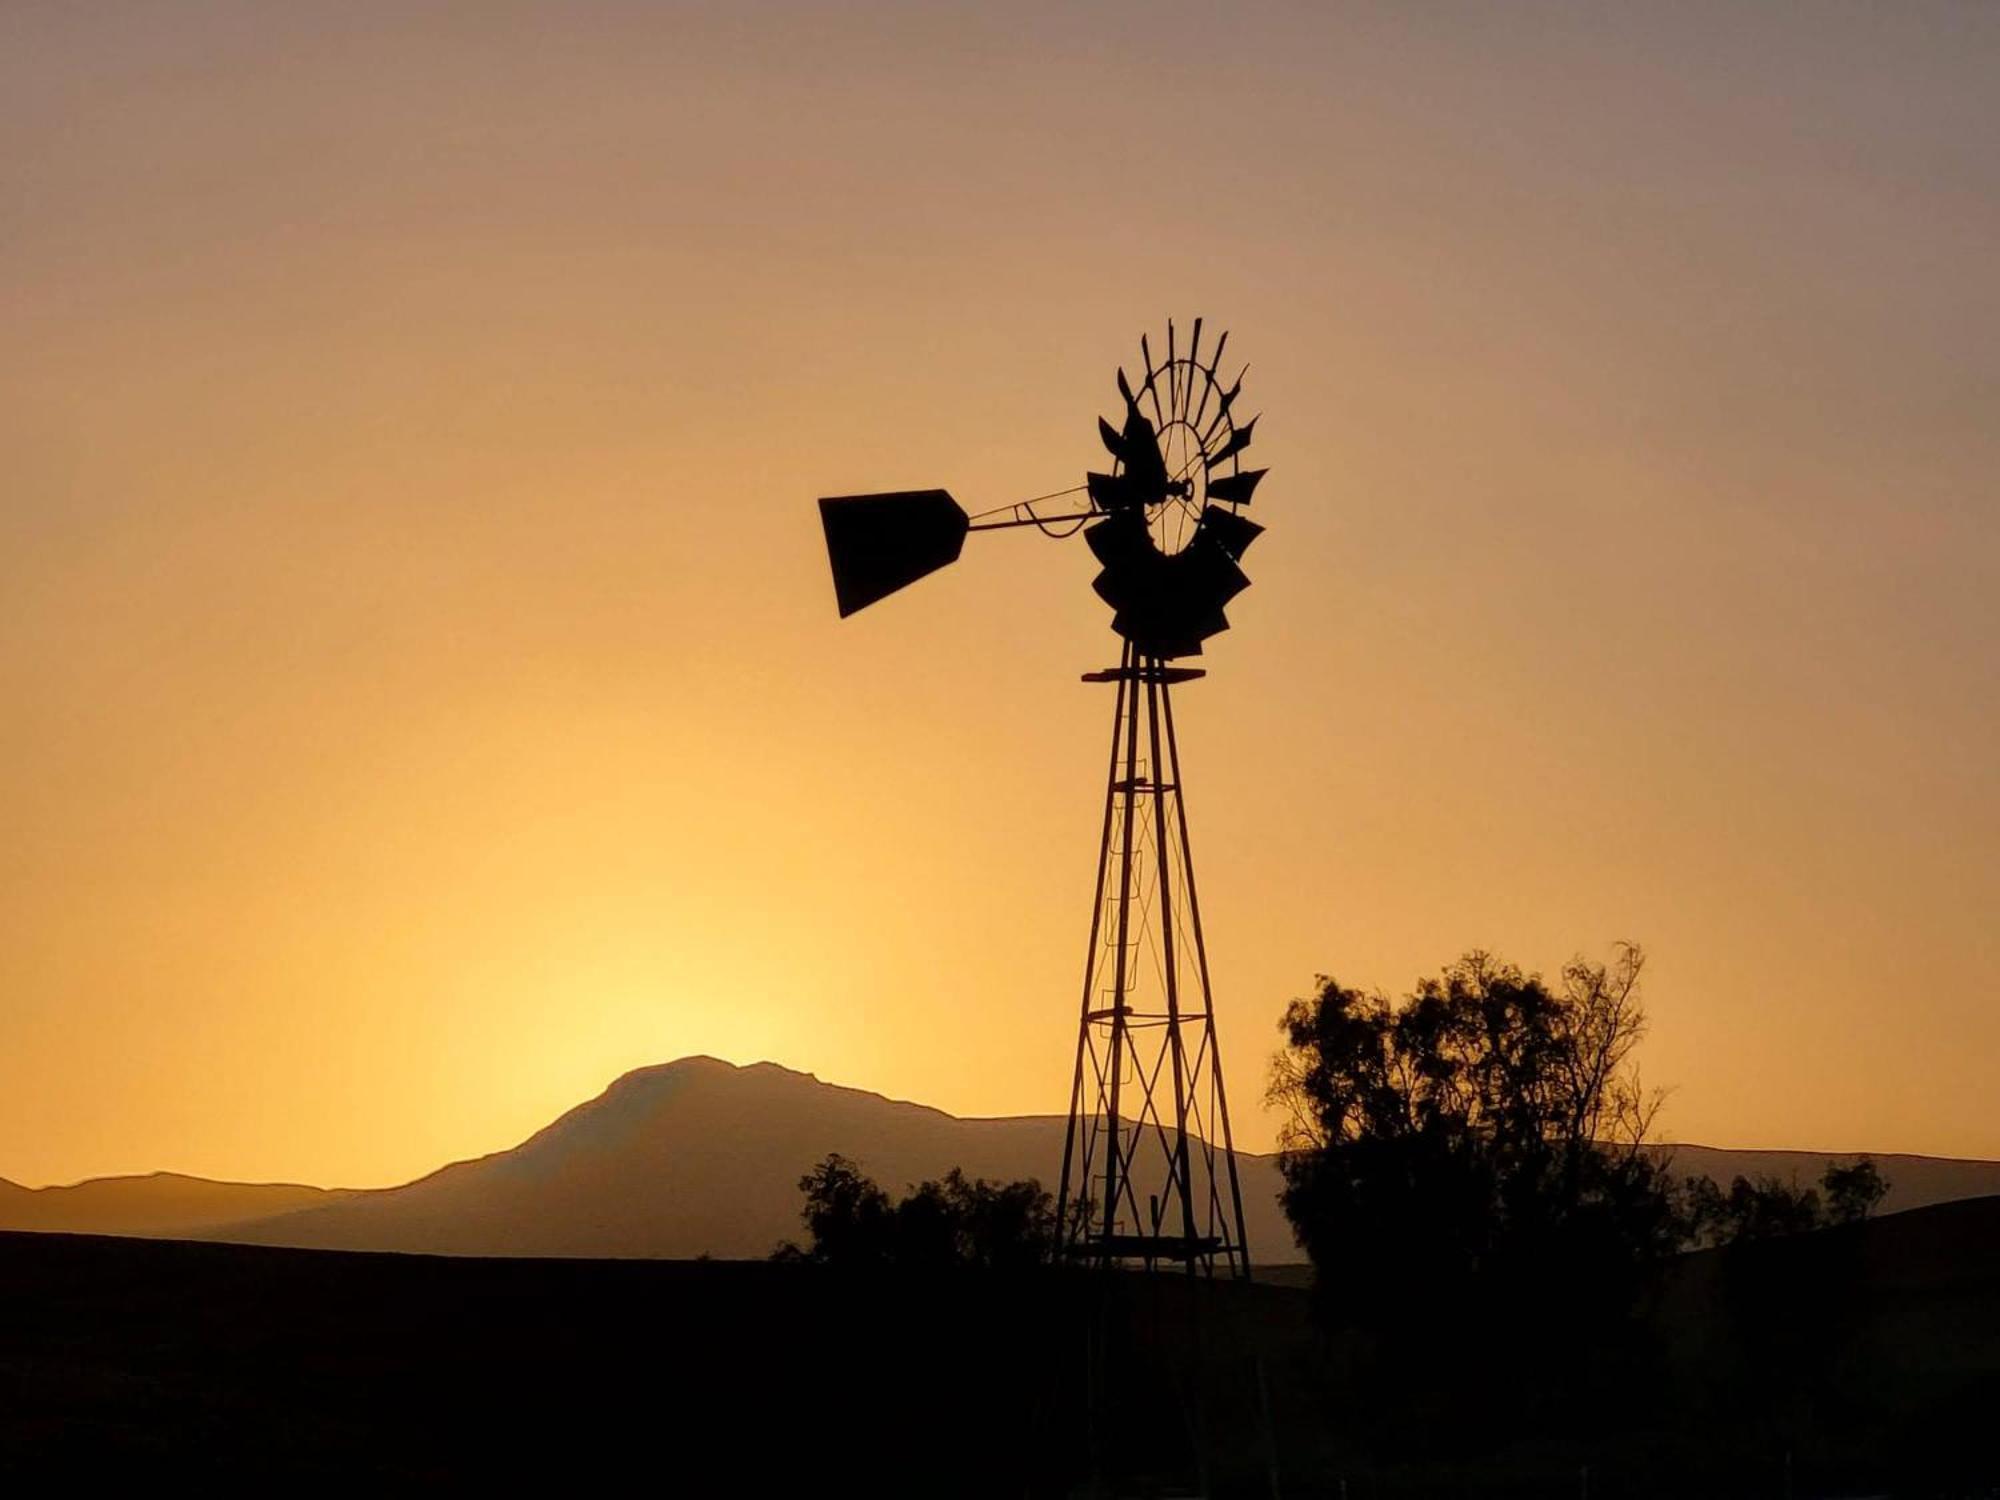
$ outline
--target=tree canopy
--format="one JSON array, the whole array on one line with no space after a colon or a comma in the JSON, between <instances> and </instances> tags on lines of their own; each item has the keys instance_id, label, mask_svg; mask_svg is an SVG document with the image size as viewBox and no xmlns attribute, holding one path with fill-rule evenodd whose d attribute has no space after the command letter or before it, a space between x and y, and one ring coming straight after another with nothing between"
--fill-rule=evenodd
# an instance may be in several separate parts
<instances>
[{"instance_id":1,"label":"tree canopy","mask_svg":"<svg viewBox=\"0 0 2000 1500\"><path fill-rule=\"evenodd\" d=\"M1735 1177L1726 1192L1711 1178L1691 1178L1684 1184L1681 1200L1684 1240L1692 1246L1725 1245L1797 1234L1861 1221L1873 1213L1887 1193L1889 1184L1875 1162L1865 1155L1845 1163L1829 1162L1815 1188L1771 1176Z\"/></svg>"},{"instance_id":2,"label":"tree canopy","mask_svg":"<svg viewBox=\"0 0 2000 1500\"><path fill-rule=\"evenodd\" d=\"M1796 1233L1866 1218L1887 1191L1880 1170L1866 1157L1829 1166L1818 1189L1739 1177L1726 1191L1705 1177L1678 1180L1650 1138L1662 1095L1644 1086L1635 1054L1647 1028L1640 992L1645 956L1635 944L1619 944L1609 964L1574 959L1553 985L1481 950L1468 953L1397 1001L1321 979L1314 996L1292 1002L1280 1023L1287 1043L1273 1060L1269 1097L1285 1109L1283 1206L1312 1262L1324 1312L1341 1324L1422 1321L1427 1308L1505 1307L1526 1318L1546 1317L1555 1305L1628 1303L1644 1272L1678 1249Z\"/></svg>"},{"instance_id":3,"label":"tree canopy","mask_svg":"<svg viewBox=\"0 0 2000 1500\"><path fill-rule=\"evenodd\" d=\"M1054 1200L1033 1178L1004 1184L968 1179L955 1167L943 1179L922 1182L896 1203L852 1161L833 1152L800 1179L803 1219L810 1243L781 1245L775 1257L844 1265L891 1264L903 1267L969 1266L1013 1270L1047 1259L1054 1235Z\"/></svg>"},{"instance_id":4,"label":"tree canopy","mask_svg":"<svg viewBox=\"0 0 2000 1500\"><path fill-rule=\"evenodd\" d=\"M1573 961L1555 987L1480 950L1469 953L1396 1003L1323 978L1314 997L1292 1003L1281 1022L1288 1043L1274 1061L1271 1094L1286 1110L1283 1205L1315 1267L1324 1307L1342 1322L1413 1316L1484 1290L1583 1278L1617 1280L1675 1248L1679 1238L1671 1180L1644 1148L1660 1098L1643 1087L1633 1053L1646 1027L1638 989L1645 958L1636 946L1623 945L1610 965Z\"/></svg>"}]
</instances>

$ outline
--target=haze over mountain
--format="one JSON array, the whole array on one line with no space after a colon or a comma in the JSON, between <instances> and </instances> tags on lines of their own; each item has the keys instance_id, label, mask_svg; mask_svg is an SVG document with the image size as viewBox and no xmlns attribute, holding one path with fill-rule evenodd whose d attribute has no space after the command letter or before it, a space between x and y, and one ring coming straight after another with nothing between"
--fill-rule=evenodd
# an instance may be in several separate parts
<instances>
[{"instance_id":1,"label":"haze over mountain","mask_svg":"<svg viewBox=\"0 0 2000 1500\"><path fill-rule=\"evenodd\" d=\"M347 1196L344 1191L294 1184L256 1184L220 1182L168 1172L91 1179L72 1185L30 1189L0 1178L0 1229L155 1236L190 1236L249 1218L277 1214Z\"/></svg>"},{"instance_id":2,"label":"haze over mountain","mask_svg":"<svg viewBox=\"0 0 2000 1500\"><path fill-rule=\"evenodd\" d=\"M758 1257L799 1232L797 1178L830 1151L840 1151L893 1192L959 1167L969 1175L1002 1181L1034 1176L1052 1189L1063 1146L1064 1120L1053 1116L971 1119L841 1086L769 1062L740 1067L710 1057L692 1057L628 1073L513 1149L450 1165L399 1188L359 1191L212 1182L162 1173L31 1191L0 1179L0 1228L222 1239L275 1245L463 1254L636 1257ZM1905 1156L1877 1157L1891 1183L1885 1213L2000 1192L2000 1163ZM1301 1259L1276 1199L1280 1183L1276 1156L1238 1157L1249 1241L1254 1259L1268 1265ZM1831 1155L1796 1151L1737 1151L1682 1144L1672 1148L1676 1170L1729 1180L1737 1174L1814 1182Z\"/></svg>"}]
</instances>

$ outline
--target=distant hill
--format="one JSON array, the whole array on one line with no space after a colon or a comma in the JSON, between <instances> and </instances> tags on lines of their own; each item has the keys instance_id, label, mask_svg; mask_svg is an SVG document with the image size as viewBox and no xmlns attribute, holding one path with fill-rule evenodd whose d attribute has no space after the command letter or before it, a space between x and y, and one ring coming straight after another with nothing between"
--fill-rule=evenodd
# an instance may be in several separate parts
<instances>
[{"instance_id":1,"label":"distant hill","mask_svg":"<svg viewBox=\"0 0 2000 1500\"><path fill-rule=\"evenodd\" d=\"M2000 1194L2000 1161L1942 1158L1905 1154L1872 1154L1890 1187L1879 1212L1888 1215L1941 1203ZM1726 1188L1734 1177L1773 1177L1788 1183L1815 1186L1829 1162L1852 1162L1863 1153L1827 1153L1725 1149L1689 1144L1677 1144L1660 1148L1671 1156L1672 1169L1679 1175L1707 1175Z\"/></svg>"},{"instance_id":2,"label":"distant hill","mask_svg":"<svg viewBox=\"0 0 2000 1500\"><path fill-rule=\"evenodd\" d=\"M1054 1189L1065 1122L1054 1116L972 1119L838 1085L767 1062L741 1067L707 1057L693 1057L631 1072L511 1150L451 1165L401 1187L349 1193L286 1185L216 1183L164 1173L31 1191L0 1180L0 1228L212 1238L270 1245L488 1255L752 1258L799 1234L797 1179L830 1151L841 1151L893 1192L960 1166L967 1174L1001 1181L1033 1176ZM1883 1155L1878 1159L1891 1182L1887 1213L2000 1192L2000 1162ZM1666 1148L1678 1173L1711 1175L1725 1186L1736 1175L1814 1182L1834 1156L1822 1153L1741 1151L1680 1144ZM1269 1266L1301 1259L1276 1199L1281 1184L1276 1156L1245 1154L1238 1162L1254 1260Z\"/></svg>"},{"instance_id":3,"label":"distant hill","mask_svg":"<svg viewBox=\"0 0 2000 1500\"><path fill-rule=\"evenodd\" d=\"M757 1258L800 1233L797 1179L830 1151L844 1153L893 1192L958 1167L970 1176L1001 1180L1034 1177L1054 1189L1066 1121L1057 1117L961 1119L931 1108L833 1084L767 1062L744 1067L696 1056L629 1073L513 1150L452 1165L415 1182L216 1231L210 1236L239 1242L337 1249L385 1249L459 1254ZM1275 1156L1238 1158L1252 1253L1275 1261L1299 1259L1276 1199L1280 1179Z\"/></svg>"},{"instance_id":4,"label":"distant hill","mask_svg":"<svg viewBox=\"0 0 2000 1500\"><path fill-rule=\"evenodd\" d=\"M293 1184L253 1184L222 1182L165 1172L91 1179L74 1185L30 1189L0 1178L0 1229L168 1237L191 1235L236 1222L341 1199L343 1191Z\"/></svg>"}]
</instances>

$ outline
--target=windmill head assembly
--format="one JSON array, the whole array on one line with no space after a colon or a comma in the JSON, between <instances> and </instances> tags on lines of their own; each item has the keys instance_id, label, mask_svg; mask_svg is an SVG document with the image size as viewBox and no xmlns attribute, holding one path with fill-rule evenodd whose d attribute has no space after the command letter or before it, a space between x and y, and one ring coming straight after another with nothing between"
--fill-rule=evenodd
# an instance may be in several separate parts
<instances>
[{"instance_id":1,"label":"windmill head assembly","mask_svg":"<svg viewBox=\"0 0 2000 1500\"><path fill-rule=\"evenodd\" d=\"M1063 1258L1105 1266L1138 1263L1248 1276L1249 1257L1215 1028L1208 959L1190 853L1171 688L1205 674L1170 662L1200 654L1206 640L1229 627L1224 608L1249 584L1240 560L1263 528L1244 515L1266 470L1243 467L1257 419L1238 421L1242 373L1223 385L1227 332L1204 349L1202 320L1196 318L1183 347L1171 322L1160 350L1141 337L1142 374L1116 373L1117 409L1096 423L1110 466L1069 489L973 515L943 489L825 497L819 503L840 615L847 616L956 561L970 532L1031 527L1058 538L1081 534L1100 566L1093 584L1123 645L1118 667L1085 673L1084 681L1116 685L1116 702L1059 1194L1057 1240Z\"/></svg>"},{"instance_id":2,"label":"windmill head assembly","mask_svg":"<svg viewBox=\"0 0 2000 1500\"><path fill-rule=\"evenodd\" d=\"M1229 337L1225 332L1205 354L1199 318L1183 352L1170 322L1162 361L1156 365L1149 339L1141 338L1144 375L1136 386L1121 367L1116 377L1122 412L1116 423L1099 416L1097 430L1113 466L1069 490L970 516L946 490L936 489L821 498L819 502L840 613L844 618L958 559L968 532L1031 526L1062 537L1081 532L1102 567L1094 589L1114 611L1113 628L1146 659L1163 660L1199 654L1202 641L1228 627L1223 607L1249 583L1239 559L1263 529L1243 514L1266 470L1241 467L1257 422L1236 420L1242 373L1225 389L1217 378Z\"/></svg>"}]
</instances>

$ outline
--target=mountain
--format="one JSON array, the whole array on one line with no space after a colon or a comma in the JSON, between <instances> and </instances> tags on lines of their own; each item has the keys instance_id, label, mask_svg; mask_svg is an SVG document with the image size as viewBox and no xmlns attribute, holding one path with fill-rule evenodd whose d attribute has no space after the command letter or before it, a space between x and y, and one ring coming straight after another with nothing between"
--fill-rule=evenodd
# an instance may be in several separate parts
<instances>
[{"instance_id":1,"label":"mountain","mask_svg":"<svg viewBox=\"0 0 2000 1500\"><path fill-rule=\"evenodd\" d=\"M706 1056L633 1071L511 1150L454 1164L400 1187L345 1193L297 1186L218 1183L166 1174L30 1190L0 1180L0 1228L194 1237L269 1245L487 1255L750 1258L800 1234L798 1178L832 1150L848 1156L893 1193L956 1168L998 1181L1034 1177L1054 1189L1066 1124L1059 1116L971 1119L819 1080L769 1062L740 1067ZM2000 1192L2000 1162L1877 1156L1891 1186L1883 1210L1893 1212ZM1852 1158L1823 1153L1742 1151L1683 1145L1668 1147L1676 1173L1710 1175L1725 1186L1737 1175L1815 1182L1829 1161ZM1277 1201L1280 1182L1276 1156L1246 1154L1238 1160L1252 1258L1267 1267L1301 1259Z\"/></svg>"},{"instance_id":2,"label":"mountain","mask_svg":"<svg viewBox=\"0 0 2000 1500\"><path fill-rule=\"evenodd\" d=\"M341 1199L343 1192L295 1184L250 1184L218 1181L164 1172L92 1179L72 1185L30 1189L0 1178L0 1229L165 1237L194 1235L229 1224Z\"/></svg>"},{"instance_id":3,"label":"mountain","mask_svg":"<svg viewBox=\"0 0 2000 1500\"><path fill-rule=\"evenodd\" d=\"M446 1167L418 1181L215 1231L209 1236L237 1242L338 1249L384 1249L456 1254L756 1258L800 1234L798 1178L832 1150L849 1157L893 1193L959 1166L968 1176L1001 1180L1034 1177L1054 1189L1066 1122L1057 1116L962 1120L935 1109L825 1082L768 1062L741 1068L709 1057L694 1057L629 1073L513 1150ZM1276 1260L1299 1259L1276 1201L1279 1179L1275 1156L1239 1157L1248 1237L1255 1256Z\"/></svg>"}]
</instances>

